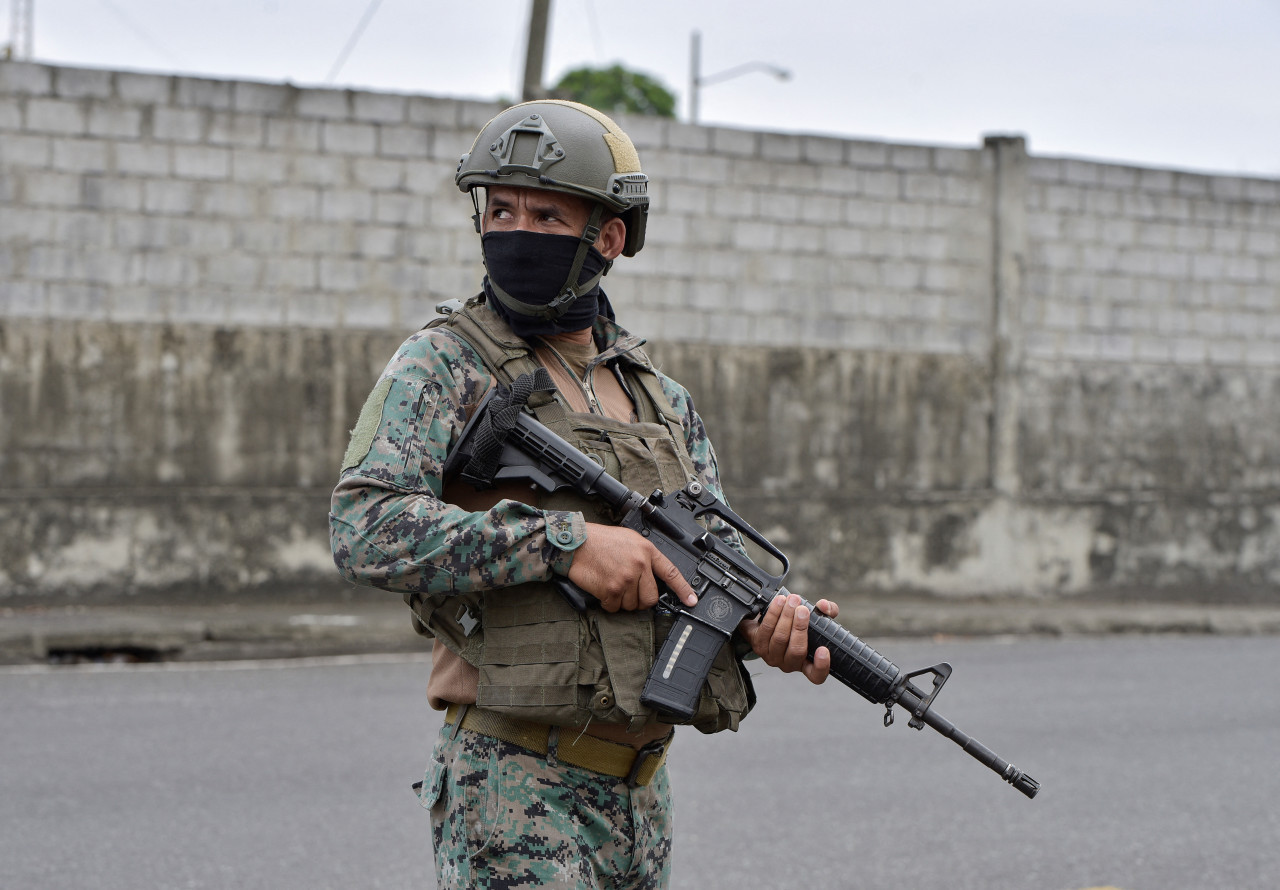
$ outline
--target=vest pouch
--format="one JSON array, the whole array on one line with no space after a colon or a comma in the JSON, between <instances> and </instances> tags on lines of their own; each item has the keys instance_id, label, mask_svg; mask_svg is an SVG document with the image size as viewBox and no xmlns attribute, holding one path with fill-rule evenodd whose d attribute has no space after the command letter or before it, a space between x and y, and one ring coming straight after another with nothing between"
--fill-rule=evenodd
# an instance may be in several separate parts
<instances>
[{"instance_id":1,"label":"vest pouch","mask_svg":"<svg viewBox=\"0 0 1280 890\"><path fill-rule=\"evenodd\" d=\"M595 416L573 415L574 419L586 421L574 429L583 437L578 443L581 450L629 488L647 496L657 488L671 494L686 485L689 474L666 428L657 424L643 423L620 425Z\"/></svg>"},{"instance_id":2,"label":"vest pouch","mask_svg":"<svg viewBox=\"0 0 1280 890\"><path fill-rule=\"evenodd\" d=\"M669 439L644 436L615 438L614 448L622 468L623 480L630 488L646 496L656 489L660 489L669 495L683 488L688 478L672 444Z\"/></svg>"},{"instance_id":3,"label":"vest pouch","mask_svg":"<svg viewBox=\"0 0 1280 890\"><path fill-rule=\"evenodd\" d=\"M437 635L430 628L430 618L435 609L438 608L443 597L434 596L426 597L418 593L403 593L403 600L410 608L413 618L413 627L416 633L428 638L433 638Z\"/></svg>"},{"instance_id":4,"label":"vest pouch","mask_svg":"<svg viewBox=\"0 0 1280 890\"><path fill-rule=\"evenodd\" d=\"M478 662L479 678L477 705L513 717L547 723L578 725L586 722L591 715L579 702L579 665L585 622L550 585L540 583L483 592L484 646Z\"/></svg>"},{"instance_id":5,"label":"vest pouch","mask_svg":"<svg viewBox=\"0 0 1280 890\"><path fill-rule=\"evenodd\" d=\"M481 613L481 597L479 593L444 595L425 595L418 593L405 593L403 597L413 613L415 631L423 636L435 639L468 662L474 664L483 646L484 638L484 625Z\"/></svg>"},{"instance_id":6,"label":"vest pouch","mask_svg":"<svg viewBox=\"0 0 1280 890\"><path fill-rule=\"evenodd\" d=\"M580 433L579 447L614 475L630 488L646 496L657 488L669 494L685 486L689 474L665 425L646 423L618 426L594 415L572 415L576 432ZM635 728L657 719L654 712L639 702L645 680L674 621L670 616L650 613L599 613L593 620L593 638L600 642L618 716L610 717L593 708L597 718L615 722L628 722ZM754 693L745 670L727 643L714 660L697 709L691 723L707 734L736 727L754 704ZM602 701L599 692L593 702Z\"/></svg>"},{"instance_id":7,"label":"vest pouch","mask_svg":"<svg viewBox=\"0 0 1280 890\"><path fill-rule=\"evenodd\" d=\"M736 731L741 721L755 704L755 693L747 670L734 654L732 642L727 642L714 661L703 689L698 709L691 723L703 733L714 733L727 729Z\"/></svg>"},{"instance_id":8,"label":"vest pouch","mask_svg":"<svg viewBox=\"0 0 1280 890\"><path fill-rule=\"evenodd\" d=\"M628 723L633 732L658 719L656 713L640 703L640 695L656 655L653 611L607 613L593 609L591 620L593 637L599 641L605 662L608 686L600 685L593 699L593 712L596 718L611 723Z\"/></svg>"}]
</instances>

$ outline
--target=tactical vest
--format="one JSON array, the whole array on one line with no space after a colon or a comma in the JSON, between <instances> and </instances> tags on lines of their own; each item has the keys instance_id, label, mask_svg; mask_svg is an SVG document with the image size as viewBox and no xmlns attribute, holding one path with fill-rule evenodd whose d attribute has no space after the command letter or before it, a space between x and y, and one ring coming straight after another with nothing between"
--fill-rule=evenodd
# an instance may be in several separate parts
<instances>
[{"instance_id":1,"label":"tactical vest","mask_svg":"<svg viewBox=\"0 0 1280 890\"><path fill-rule=\"evenodd\" d=\"M421 633L435 638L479 670L478 706L513 717L559 725L583 725L593 721L627 725L633 732L661 718L639 700L644 683L673 619L656 610L607 612L594 607L580 614L547 582L512 587L452 595L405 594ZM695 476L679 415L671 408L651 363L636 338L619 361L640 422L624 423L601 415L572 412L560 393L535 395L529 406L541 422L575 445L630 488L647 494L656 488L674 492ZM445 326L471 346L498 381L506 384L539 366L529 345L477 298L427 327ZM749 678L730 645L725 646L715 661L692 724L706 733L735 728L754 702ZM615 524L621 519L605 506L569 492L538 498L540 508L581 512L588 522ZM529 503L531 490L476 492L461 482L446 486L443 499L475 511L485 509L507 495Z\"/></svg>"}]
</instances>

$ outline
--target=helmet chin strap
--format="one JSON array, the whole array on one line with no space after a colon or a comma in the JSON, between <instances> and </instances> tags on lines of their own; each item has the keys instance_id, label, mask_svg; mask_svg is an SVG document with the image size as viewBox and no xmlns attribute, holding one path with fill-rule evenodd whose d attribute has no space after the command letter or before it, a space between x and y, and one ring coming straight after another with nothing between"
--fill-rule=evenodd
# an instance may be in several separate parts
<instances>
[{"instance_id":1,"label":"helmet chin strap","mask_svg":"<svg viewBox=\"0 0 1280 890\"><path fill-rule=\"evenodd\" d=\"M555 298L546 304L533 304L524 302L512 296L493 279L492 275L488 276L489 285L496 297L511 311L517 314L552 321L561 317L578 298L594 289L612 265L612 261L607 261L603 270L581 284L576 283L589 251L595 244L600 234L600 224L605 209L603 205L596 203L580 237L575 257L564 284Z\"/></svg>"}]
</instances>

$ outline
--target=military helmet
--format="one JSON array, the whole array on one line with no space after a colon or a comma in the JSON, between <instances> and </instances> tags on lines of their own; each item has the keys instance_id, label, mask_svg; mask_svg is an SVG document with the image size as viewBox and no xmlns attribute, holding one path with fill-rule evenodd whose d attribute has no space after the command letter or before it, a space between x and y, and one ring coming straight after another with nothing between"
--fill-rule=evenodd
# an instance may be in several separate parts
<instances>
[{"instance_id":1,"label":"military helmet","mask_svg":"<svg viewBox=\"0 0 1280 890\"><path fill-rule=\"evenodd\" d=\"M608 116L583 104L558 100L540 100L512 106L498 114L483 127L469 151L461 157L454 179L460 190L474 194L474 188L501 185L549 190L576 195L601 205L620 216L627 231L623 254L631 257L643 247L649 202L648 181L640 166L638 154L629 137Z\"/></svg>"}]
</instances>

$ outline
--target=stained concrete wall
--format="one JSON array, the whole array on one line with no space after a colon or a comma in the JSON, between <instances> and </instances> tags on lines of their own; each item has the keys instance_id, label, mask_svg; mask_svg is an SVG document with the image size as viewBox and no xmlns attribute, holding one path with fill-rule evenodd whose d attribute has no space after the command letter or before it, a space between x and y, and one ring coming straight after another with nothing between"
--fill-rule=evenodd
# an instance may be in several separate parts
<instances>
[{"instance_id":1,"label":"stained concrete wall","mask_svg":"<svg viewBox=\"0 0 1280 890\"><path fill-rule=\"evenodd\" d=\"M1019 137L993 137L972 148L893 144L626 119L655 191L647 246L606 280L625 325L648 335L658 361L693 391L715 439L732 502L794 557L794 588L807 592L923 589L941 593L1071 593L1273 597L1280 587L1280 464L1275 393L1280 377L1280 183L1030 156ZM480 272L468 201L451 187L453 164L495 107L449 99L0 63L0 597L340 591L326 551L326 498L357 409L395 344L429 318L436 301L475 292Z\"/></svg>"}]
</instances>

